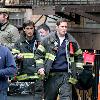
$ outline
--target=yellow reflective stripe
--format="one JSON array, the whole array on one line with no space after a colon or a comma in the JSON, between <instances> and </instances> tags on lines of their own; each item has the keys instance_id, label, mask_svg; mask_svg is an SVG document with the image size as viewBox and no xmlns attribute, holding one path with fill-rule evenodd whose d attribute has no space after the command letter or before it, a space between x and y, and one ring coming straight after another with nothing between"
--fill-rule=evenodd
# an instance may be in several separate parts
<instances>
[{"instance_id":1,"label":"yellow reflective stripe","mask_svg":"<svg viewBox=\"0 0 100 100\"><path fill-rule=\"evenodd\" d=\"M43 59L40 59L35 61L37 62L35 63L39 64L43 64Z\"/></svg>"},{"instance_id":2,"label":"yellow reflective stripe","mask_svg":"<svg viewBox=\"0 0 100 100\"><path fill-rule=\"evenodd\" d=\"M14 54L15 53L20 53L20 51L16 49L12 49L12 53Z\"/></svg>"},{"instance_id":3,"label":"yellow reflective stripe","mask_svg":"<svg viewBox=\"0 0 100 100\"><path fill-rule=\"evenodd\" d=\"M78 80L72 77L70 77L68 81L69 82L73 84L76 84Z\"/></svg>"},{"instance_id":4,"label":"yellow reflective stripe","mask_svg":"<svg viewBox=\"0 0 100 100\"><path fill-rule=\"evenodd\" d=\"M18 81L19 80L23 80L28 79L28 78L27 74L24 74L16 77Z\"/></svg>"},{"instance_id":5,"label":"yellow reflective stripe","mask_svg":"<svg viewBox=\"0 0 100 100\"><path fill-rule=\"evenodd\" d=\"M29 76L30 79L39 79L39 78L38 74L37 76Z\"/></svg>"},{"instance_id":6,"label":"yellow reflective stripe","mask_svg":"<svg viewBox=\"0 0 100 100\"><path fill-rule=\"evenodd\" d=\"M81 68L83 68L84 63L81 63L77 62L76 65L76 67Z\"/></svg>"},{"instance_id":7,"label":"yellow reflective stripe","mask_svg":"<svg viewBox=\"0 0 100 100\"><path fill-rule=\"evenodd\" d=\"M25 58L34 58L34 54L32 53L21 53L24 57Z\"/></svg>"},{"instance_id":8,"label":"yellow reflective stripe","mask_svg":"<svg viewBox=\"0 0 100 100\"><path fill-rule=\"evenodd\" d=\"M48 58L50 53L46 53L45 58L49 59Z\"/></svg>"},{"instance_id":9,"label":"yellow reflective stripe","mask_svg":"<svg viewBox=\"0 0 100 100\"><path fill-rule=\"evenodd\" d=\"M37 75L33 76L27 76L27 74L23 74L23 75L16 76L17 80L19 80L20 82L20 80L33 79L39 79L39 76L38 75L36 76Z\"/></svg>"},{"instance_id":10,"label":"yellow reflective stripe","mask_svg":"<svg viewBox=\"0 0 100 100\"><path fill-rule=\"evenodd\" d=\"M55 56L51 54L50 53L49 58L50 60L54 61L54 60L56 56Z\"/></svg>"},{"instance_id":11,"label":"yellow reflective stripe","mask_svg":"<svg viewBox=\"0 0 100 100\"><path fill-rule=\"evenodd\" d=\"M75 54L76 55L82 54L82 50L80 49L76 51Z\"/></svg>"},{"instance_id":12,"label":"yellow reflective stripe","mask_svg":"<svg viewBox=\"0 0 100 100\"><path fill-rule=\"evenodd\" d=\"M50 53L46 53L45 59L46 58L47 58L53 61L54 61L54 60L56 56L54 56L54 55Z\"/></svg>"},{"instance_id":13,"label":"yellow reflective stripe","mask_svg":"<svg viewBox=\"0 0 100 100\"><path fill-rule=\"evenodd\" d=\"M41 45L39 45L38 48L40 51L45 52L45 48Z\"/></svg>"},{"instance_id":14,"label":"yellow reflective stripe","mask_svg":"<svg viewBox=\"0 0 100 100\"><path fill-rule=\"evenodd\" d=\"M70 62L74 62L74 57L70 57Z\"/></svg>"}]
</instances>

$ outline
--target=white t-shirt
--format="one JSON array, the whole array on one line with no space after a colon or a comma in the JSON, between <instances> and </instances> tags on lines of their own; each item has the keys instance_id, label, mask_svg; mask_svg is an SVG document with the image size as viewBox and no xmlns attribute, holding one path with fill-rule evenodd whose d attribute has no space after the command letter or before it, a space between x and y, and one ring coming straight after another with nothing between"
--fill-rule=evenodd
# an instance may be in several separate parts
<instances>
[{"instance_id":1,"label":"white t-shirt","mask_svg":"<svg viewBox=\"0 0 100 100\"><path fill-rule=\"evenodd\" d=\"M60 47L62 43L65 38L65 36L63 37L59 37L60 41Z\"/></svg>"}]
</instances>

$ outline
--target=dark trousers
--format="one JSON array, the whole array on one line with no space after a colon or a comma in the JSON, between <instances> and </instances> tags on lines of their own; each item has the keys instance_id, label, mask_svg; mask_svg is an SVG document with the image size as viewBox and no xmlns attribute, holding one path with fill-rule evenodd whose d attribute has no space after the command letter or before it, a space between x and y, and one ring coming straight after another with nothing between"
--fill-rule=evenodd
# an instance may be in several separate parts
<instances>
[{"instance_id":1,"label":"dark trousers","mask_svg":"<svg viewBox=\"0 0 100 100\"><path fill-rule=\"evenodd\" d=\"M34 89L33 100L42 100L43 99L43 95L44 94L43 90L44 92L43 87L43 81L42 80L38 80L35 82Z\"/></svg>"},{"instance_id":2,"label":"dark trousers","mask_svg":"<svg viewBox=\"0 0 100 100\"><path fill-rule=\"evenodd\" d=\"M44 99L47 100L56 100L59 93L60 100L72 100L72 85L69 83L68 82L69 77L67 73L68 72L54 72L56 73L51 73L48 78L48 80L47 78L44 82Z\"/></svg>"}]
</instances>

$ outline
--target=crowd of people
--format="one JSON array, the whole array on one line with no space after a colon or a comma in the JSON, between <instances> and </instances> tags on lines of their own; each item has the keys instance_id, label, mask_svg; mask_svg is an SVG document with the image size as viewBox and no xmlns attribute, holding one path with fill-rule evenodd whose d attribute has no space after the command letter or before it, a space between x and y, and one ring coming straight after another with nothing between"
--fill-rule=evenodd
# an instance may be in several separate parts
<instances>
[{"instance_id":1,"label":"crowd of people","mask_svg":"<svg viewBox=\"0 0 100 100\"><path fill-rule=\"evenodd\" d=\"M35 25L33 21L28 20L23 23L21 34L18 29L18 28L11 24L10 25L9 18L9 12L7 9L3 8L1 8L0 11L0 46L1 50L0 55L1 60L0 63L1 64L0 71L0 96L1 100L7 100L7 93L9 84L11 81L12 78L13 80L16 75L19 80L23 80L27 82L28 81L32 81L32 79L30 78L32 75L33 77L36 72L36 67L35 63L34 54L37 48L44 36L45 36L50 33L50 28L45 24L41 25L38 27L38 31L36 31ZM42 100L43 98L43 80L39 80L34 83L35 87L35 92L33 91L34 92L33 97L34 100ZM26 75L27 77L23 79L23 76Z\"/></svg>"},{"instance_id":2,"label":"crowd of people","mask_svg":"<svg viewBox=\"0 0 100 100\"><path fill-rule=\"evenodd\" d=\"M26 81L30 81L33 79L29 77L31 77L35 75L39 76L40 79L35 81L34 86L35 84L35 88L33 96L33 100L43 100L41 99L48 100L56 100L59 94L59 99L62 100L72 100L72 84L74 84L77 82L76 77L76 69L78 74L83 68L82 67L83 63L82 54L82 52L78 43L75 39L71 34L67 32L68 26L68 21L64 18L59 19L56 23L56 27L55 31L52 32L49 27L49 26L44 23L36 28L34 22L29 20L25 21L23 24L23 28L22 33L19 34L18 29L14 26L9 23L9 12L5 9L2 8L0 11L0 44L1 42L0 49L0 66L0 94L1 100L7 100L7 95L8 81L9 77L14 77L17 72L20 79L22 76L22 80ZM73 63L75 62L77 66L72 66L71 62L72 63ZM21 62L21 64L18 63Z\"/></svg>"}]
</instances>

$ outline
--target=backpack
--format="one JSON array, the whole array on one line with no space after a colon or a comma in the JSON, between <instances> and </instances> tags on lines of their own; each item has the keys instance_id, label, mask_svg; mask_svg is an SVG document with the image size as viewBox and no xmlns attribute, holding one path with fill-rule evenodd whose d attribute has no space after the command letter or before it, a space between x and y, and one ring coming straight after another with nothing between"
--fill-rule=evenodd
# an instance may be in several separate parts
<instances>
[{"instance_id":1,"label":"backpack","mask_svg":"<svg viewBox=\"0 0 100 100\"><path fill-rule=\"evenodd\" d=\"M93 51L91 52L86 51L83 53L84 63L85 65L82 67L84 68L81 73L80 72L77 76L78 83L77 81L76 87L79 89L86 90L92 87L94 78L93 75L93 70L91 69L93 69L95 57L95 53Z\"/></svg>"},{"instance_id":2,"label":"backpack","mask_svg":"<svg viewBox=\"0 0 100 100\"><path fill-rule=\"evenodd\" d=\"M92 69L93 66L91 65L85 65L82 67L84 67L83 71L78 75L77 74L77 79L78 81L75 86L77 86L75 87L82 90L86 90L92 87L93 83L93 78L94 80Z\"/></svg>"}]
</instances>

